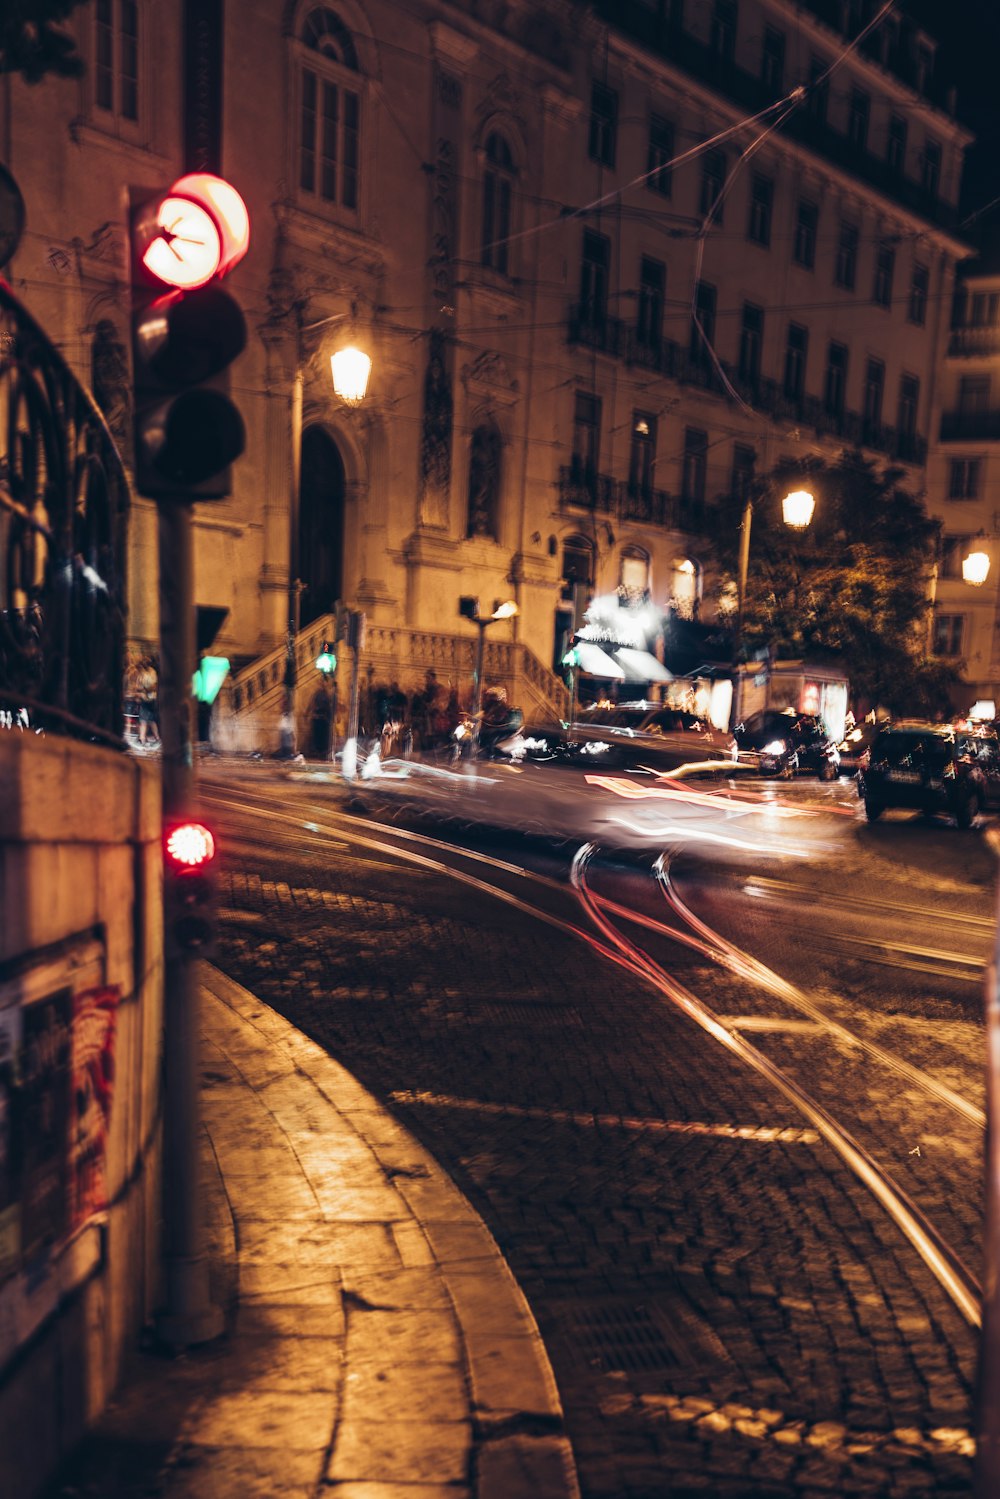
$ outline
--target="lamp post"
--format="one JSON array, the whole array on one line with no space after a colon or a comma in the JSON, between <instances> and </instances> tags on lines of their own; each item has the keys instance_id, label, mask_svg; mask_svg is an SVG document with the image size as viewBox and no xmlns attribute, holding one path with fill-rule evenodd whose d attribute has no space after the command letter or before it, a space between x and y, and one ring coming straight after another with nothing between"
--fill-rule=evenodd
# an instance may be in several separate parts
<instances>
[{"instance_id":1,"label":"lamp post","mask_svg":"<svg viewBox=\"0 0 1000 1499\"><path fill-rule=\"evenodd\" d=\"M737 584L737 614L734 657L734 691L731 724L735 728L741 717L742 681L742 645L751 530L753 515L753 492L748 492L745 500L740 530ZM798 490L787 493L782 501L782 516L784 524L791 529L804 531L811 523L815 502L813 494L807 490Z\"/></svg>"},{"instance_id":2,"label":"lamp post","mask_svg":"<svg viewBox=\"0 0 1000 1499\"><path fill-rule=\"evenodd\" d=\"M480 616L477 612L470 616L477 627L478 632L474 678L473 724L472 743L474 756L478 748L482 707L484 658L485 652L485 634L490 625L500 620L514 617L519 614L519 607L514 600L508 600L496 605L492 614L485 617Z\"/></svg>"},{"instance_id":3,"label":"lamp post","mask_svg":"<svg viewBox=\"0 0 1000 1499\"><path fill-rule=\"evenodd\" d=\"M279 752L280 758L290 758L296 754L295 703L297 676L296 642L299 631L302 584L300 579L299 526L301 491L301 450L303 426L304 362L301 335L317 328L355 318L355 309L349 313L338 313L314 323L299 327L296 365L291 398L291 477L288 608L288 623ZM330 355L331 375L334 392L344 405L355 407L365 399L372 362L370 356L351 342Z\"/></svg>"}]
</instances>

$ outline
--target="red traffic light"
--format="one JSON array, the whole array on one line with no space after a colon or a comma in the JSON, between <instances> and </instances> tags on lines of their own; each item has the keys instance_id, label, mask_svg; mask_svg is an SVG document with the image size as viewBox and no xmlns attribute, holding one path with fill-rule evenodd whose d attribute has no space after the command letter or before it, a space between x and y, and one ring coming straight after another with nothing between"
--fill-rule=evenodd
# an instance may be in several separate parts
<instances>
[{"instance_id":1,"label":"red traffic light","mask_svg":"<svg viewBox=\"0 0 1000 1499\"><path fill-rule=\"evenodd\" d=\"M225 275L246 255L250 237L249 218L244 201L232 185L209 173L193 173L179 179L167 192L149 202L135 219L136 253L149 277L162 285L188 291L206 285L211 279Z\"/></svg>"},{"instance_id":2,"label":"red traffic light","mask_svg":"<svg viewBox=\"0 0 1000 1499\"><path fill-rule=\"evenodd\" d=\"M216 849L213 835L207 827L198 822L184 822L164 831L164 850L167 861L177 873L195 872L204 869L214 858Z\"/></svg>"}]
</instances>

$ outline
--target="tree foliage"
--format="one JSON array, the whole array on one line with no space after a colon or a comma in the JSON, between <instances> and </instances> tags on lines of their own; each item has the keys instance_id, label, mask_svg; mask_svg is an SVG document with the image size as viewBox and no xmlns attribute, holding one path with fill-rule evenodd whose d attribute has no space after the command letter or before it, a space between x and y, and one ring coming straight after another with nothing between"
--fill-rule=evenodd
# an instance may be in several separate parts
<instances>
[{"instance_id":1,"label":"tree foliage","mask_svg":"<svg viewBox=\"0 0 1000 1499\"><path fill-rule=\"evenodd\" d=\"M844 451L832 465L819 460L781 465L755 482L743 635L746 653L765 646L781 657L834 661L846 669L854 695L898 712L930 711L947 700L947 687L958 675L949 664L927 655L928 583L936 552L939 523L928 515L921 499L901 487L902 470L877 467L857 451ZM720 562L735 577L743 501L726 495L718 500ZM792 488L809 488L817 498L812 524L804 533L791 530L782 523L781 499Z\"/></svg>"},{"instance_id":2,"label":"tree foliage","mask_svg":"<svg viewBox=\"0 0 1000 1499\"><path fill-rule=\"evenodd\" d=\"M75 39L60 29L61 25L84 0L4 0L0 7L0 73L17 73L30 83L36 83L49 74L65 77L77 77L83 72L83 64L76 50Z\"/></svg>"}]
</instances>

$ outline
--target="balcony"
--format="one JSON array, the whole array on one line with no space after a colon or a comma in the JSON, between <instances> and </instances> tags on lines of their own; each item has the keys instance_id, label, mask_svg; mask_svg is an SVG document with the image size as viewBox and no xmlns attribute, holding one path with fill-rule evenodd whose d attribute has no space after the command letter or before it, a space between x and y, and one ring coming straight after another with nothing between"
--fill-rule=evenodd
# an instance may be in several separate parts
<instances>
[{"instance_id":1,"label":"balcony","mask_svg":"<svg viewBox=\"0 0 1000 1499\"><path fill-rule=\"evenodd\" d=\"M736 104L745 113L752 114L774 103L773 94L758 75L725 58L650 7L647 0L598 0L597 9L612 26L640 39L674 65ZM779 131L935 225L957 231L958 210L916 182L893 170L883 158L854 146L846 135L800 108L784 119ZM951 114L946 93L935 83L919 90L915 59L896 51L887 61L888 70ZM831 13L829 24L842 35L838 8L828 0L811 8ZM788 86L797 81L789 77Z\"/></svg>"},{"instance_id":2,"label":"balcony","mask_svg":"<svg viewBox=\"0 0 1000 1499\"><path fill-rule=\"evenodd\" d=\"M1000 439L1000 410L993 409L975 411L954 410L942 413L940 435L940 441L966 440L971 441L994 440Z\"/></svg>"},{"instance_id":3,"label":"balcony","mask_svg":"<svg viewBox=\"0 0 1000 1499\"><path fill-rule=\"evenodd\" d=\"M597 315L593 308L577 304L570 309L567 338L570 344L581 345L617 357L623 357L626 346L626 326L621 320L603 315Z\"/></svg>"},{"instance_id":4,"label":"balcony","mask_svg":"<svg viewBox=\"0 0 1000 1499\"><path fill-rule=\"evenodd\" d=\"M559 467L559 507L561 511L585 510L622 523L647 524L667 530L690 533L701 530L704 506L663 490L617 480L612 476L595 472L583 465L572 464Z\"/></svg>"},{"instance_id":5,"label":"balcony","mask_svg":"<svg viewBox=\"0 0 1000 1499\"><path fill-rule=\"evenodd\" d=\"M1000 327L990 326L969 326L952 329L947 350L949 355L990 355L1000 352Z\"/></svg>"}]
</instances>

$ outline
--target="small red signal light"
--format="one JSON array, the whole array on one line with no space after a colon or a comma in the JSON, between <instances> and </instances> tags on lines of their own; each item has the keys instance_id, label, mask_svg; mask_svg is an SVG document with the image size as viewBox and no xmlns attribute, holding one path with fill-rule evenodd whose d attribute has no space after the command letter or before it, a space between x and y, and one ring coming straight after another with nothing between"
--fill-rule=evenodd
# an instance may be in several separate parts
<instances>
[{"instance_id":1,"label":"small red signal light","mask_svg":"<svg viewBox=\"0 0 1000 1499\"><path fill-rule=\"evenodd\" d=\"M165 852L168 860L180 871L191 871L203 868L215 857L215 840L210 830L202 824L193 821L172 826L165 834Z\"/></svg>"},{"instance_id":2,"label":"small red signal light","mask_svg":"<svg viewBox=\"0 0 1000 1499\"><path fill-rule=\"evenodd\" d=\"M135 223L139 259L151 277L164 285L188 291L206 285L211 279L226 275L247 253L250 237L249 218L244 201L236 189L222 179L206 173L196 173L180 178L165 195L146 204Z\"/></svg>"}]
</instances>

